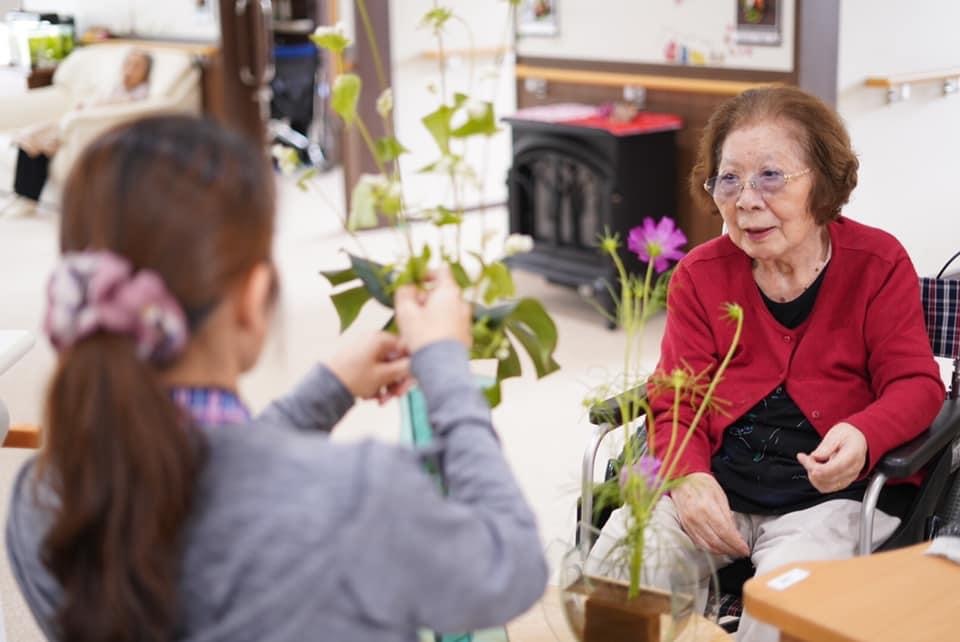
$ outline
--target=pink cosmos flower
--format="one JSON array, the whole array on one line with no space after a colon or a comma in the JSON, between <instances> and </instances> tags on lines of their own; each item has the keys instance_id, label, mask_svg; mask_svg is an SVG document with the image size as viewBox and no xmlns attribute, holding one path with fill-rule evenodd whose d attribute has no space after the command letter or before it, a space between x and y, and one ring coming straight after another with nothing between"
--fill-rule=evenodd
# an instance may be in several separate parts
<instances>
[{"instance_id":1,"label":"pink cosmos flower","mask_svg":"<svg viewBox=\"0 0 960 642\"><path fill-rule=\"evenodd\" d=\"M660 459L656 457L646 455L640 457L632 466L621 468L619 480L621 487L625 486L629 475L631 472L643 479L648 490L655 487L659 480L659 474L662 463Z\"/></svg>"},{"instance_id":2,"label":"pink cosmos flower","mask_svg":"<svg viewBox=\"0 0 960 642\"><path fill-rule=\"evenodd\" d=\"M682 258L685 254L680 248L688 242L684 233L677 228L673 219L666 217L661 218L656 224L652 218L648 217L643 220L643 224L630 230L628 237L628 249L636 254L641 261L649 263L652 259L656 273L661 273L669 267L670 261L676 261Z\"/></svg>"}]
</instances>

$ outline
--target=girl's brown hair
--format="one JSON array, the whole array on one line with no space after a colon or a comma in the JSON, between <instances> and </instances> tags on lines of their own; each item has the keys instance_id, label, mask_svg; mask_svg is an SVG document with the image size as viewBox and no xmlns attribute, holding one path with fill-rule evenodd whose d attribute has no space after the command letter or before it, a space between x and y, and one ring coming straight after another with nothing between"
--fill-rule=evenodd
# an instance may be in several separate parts
<instances>
[{"instance_id":1,"label":"girl's brown hair","mask_svg":"<svg viewBox=\"0 0 960 642\"><path fill-rule=\"evenodd\" d=\"M58 637L72 641L169 640L174 634L177 615L177 585L184 523L190 512L194 486L203 465L203 441L175 407L156 367L137 358L131 338L99 332L62 352L46 401L46 438L37 477L50 484L57 497L52 525L41 545L42 560L64 590L56 621ZM184 310L194 332L227 291L261 262L269 261L274 219L273 175L262 153L243 139L209 122L187 117L169 116L146 119L111 131L89 146L77 163L64 190L61 251L108 250L129 260L135 269L149 269L158 273Z\"/></svg>"},{"instance_id":2,"label":"girl's brown hair","mask_svg":"<svg viewBox=\"0 0 960 642\"><path fill-rule=\"evenodd\" d=\"M812 169L813 181L808 206L817 224L824 224L837 218L857 183L858 160L851 146L849 136L839 116L818 98L794 87L775 86L748 90L720 105L710 118L701 137L696 162L690 176L690 191L694 201L706 211L718 213L715 203L703 188L704 182L717 173L722 147L729 134L736 129L766 121L778 121L786 123L794 132L797 141L804 151L808 165Z\"/></svg>"}]
</instances>

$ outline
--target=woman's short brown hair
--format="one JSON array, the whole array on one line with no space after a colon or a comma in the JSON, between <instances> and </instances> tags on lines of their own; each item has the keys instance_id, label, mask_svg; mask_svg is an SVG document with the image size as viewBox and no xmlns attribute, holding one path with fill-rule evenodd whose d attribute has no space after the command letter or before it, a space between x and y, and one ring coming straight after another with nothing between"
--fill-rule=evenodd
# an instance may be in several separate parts
<instances>
[{"instance_id":1,"label":"woman's short brown hair","mask_svg":"<svg viewBox=\"0 0 960 642\"><path fill-rule=\"evenodd\" d=\"M695 202L711 213L718 213L716 205L703 188L704 181L716 174L722 147L729 134L736 129L766 121L784 121L794 130L797 141L805 153L807 162L813 173L813 182L808 205L815 221L820 225L836 219L857 183L858 160L851 146L849 136L839 116L818 98L794 87L774 86L748 90L725 102L713 113L704 130L699 146L696 162L690 177L690 190Z\"/></svg>"}]
</instances>

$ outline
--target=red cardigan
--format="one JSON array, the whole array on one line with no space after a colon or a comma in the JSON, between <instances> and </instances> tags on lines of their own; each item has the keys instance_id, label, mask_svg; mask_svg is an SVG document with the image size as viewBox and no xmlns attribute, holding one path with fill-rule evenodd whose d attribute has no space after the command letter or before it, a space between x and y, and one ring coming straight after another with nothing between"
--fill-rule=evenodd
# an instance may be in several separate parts
<instances>
[{"instance_id":1,"label":"red cardigan","mask_svg":"<svg viewBox=\"0 0 960 642\"><path fill-rule=\"evenodd\" d=\"M658 372L670 372L679 367L689 367L693 372L714 371L728 350L736 325L722 315L725 302L737 302L744 310L744 326L740 344L715 394L728 403L724 414L706 413L681 457L674 475L711 471L711 457L720 446L724 430L783 382L791 397L821 436L838 422L847 421L864 433L868 446L867 474L885 453L922 433L936 416L944 401L944 388L925 330L917 275L902 245L891 235L843 217L828 225L832 243L832 258L809 318L794 330L781 326L766 308L752 274L752 260L724 235L695 248L677 266L668 291L667 315ZM655 393L651 386L651 403L656 421L653 438L655 453L663 458L670 438L673 392ZM679 440L695 414L689 404L681 404Z\"/></svg>"}]
</instances>

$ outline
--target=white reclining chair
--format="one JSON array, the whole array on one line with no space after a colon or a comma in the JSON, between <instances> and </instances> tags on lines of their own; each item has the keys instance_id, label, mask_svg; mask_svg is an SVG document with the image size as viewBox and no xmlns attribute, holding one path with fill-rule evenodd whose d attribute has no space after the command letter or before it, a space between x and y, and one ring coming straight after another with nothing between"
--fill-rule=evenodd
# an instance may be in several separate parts
<instances>
[{"instance_id":1,"label":"white reclining chair","mask_svg":"<svg viewBox=\"0 0 960 642\"><path fill-rule=\"evenodd\" d=\"M77 47L57 68L51 86L34 89L11 100L0 101L0 134L9 136L21 128L45 122L59 121L62 145L50 164L50 182L62 185L83 148L101 133L123 122L158 113L181 112L199 114L201 110L201 71L192 54L181 50L159 46L137 45L153 56L148 97L143 100L119 104L94 106L78 111L73 108L82 100L107 95L119 82L123 59L132 46L128 43L106 43Z\"/></svg>"}]
</instances>

